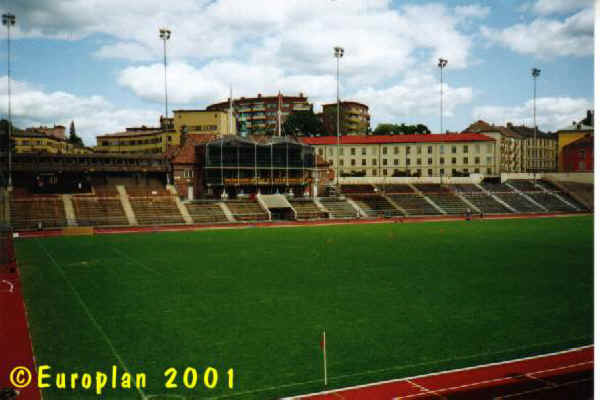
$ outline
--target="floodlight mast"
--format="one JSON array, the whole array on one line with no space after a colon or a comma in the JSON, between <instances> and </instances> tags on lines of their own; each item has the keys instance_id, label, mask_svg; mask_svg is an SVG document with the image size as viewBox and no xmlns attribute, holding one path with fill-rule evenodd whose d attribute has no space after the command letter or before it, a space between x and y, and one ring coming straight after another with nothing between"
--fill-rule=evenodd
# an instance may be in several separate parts
<instances>
[{"instance_id":1,"label":"floodlight mast","mask_svg":"<svg viewBox=\"0 0 600 400\"><path fill-rule=\"evenodd\" d=\"M438 66L440 69L440 133L444 133L443 126L443 70L447 65L448 61L447 59L439 58Z\"/></svg>"},{"instance_id":2,"label":"floodlight mast","mask_svg":"<svg viewBox=\"0 0 600 400\"><path fill-rule=\"evenodd\" d=\"M6 13L2 15L2 24L7 27L7 50L8 54L7 59L7 75L8 105L8 174L8 179L7 186L10 191L12 188L12 154L13 150L12 141L12 126L11 103L11 74L10 63L11 59L10 55L10 28L16 24L16 17L10 13Z\"/></svg>"},{"instance_id":3,"label":"floodlight mast","mask_svg":"<svg viewBox=\"0 0 600 400\"><path fill-rule=\"evenodd\" d=\"M537 145L537 133L536 110L536 85L537 79L540 75L541 69L533 67L531 71L532 76L533 80L533 110L534 132L534 141L532 150L533 172L534 185L536 181L536 175L538 156L539 147Z\"/></svg>"},{"instance_id":4,"label":"floodlight mast","mask_svg":"<svg viewBox=\"0 0 600 400\"><path fill-rule=\"evenodd\" d=\"M165 118L168 118L168 107L167 84L167 57L166 42L170 39L171 35L171 30L164 28L159 29L160 38L163 42L163 51L164 73L164 81L165 103Z\"/></svg>"},{"instance_id":5,"label":"floodlight mast","mask_svg":"<svg viewBox=\"0 0 600 400\"><path fill-rule=\"evenodd\" d=\"M336 72L337 92L336 97L337 101L336 120L337 144L336 165L337 169L336 174L336 189L337 193L340 193L340 184L339 180L340 168L339 169L340 161L340 107L339 84L339 64L340 58L342 58L344 54L344 48L337 46L334 49L334 56L336 60L337 67Z\"/></svg>"}]
</instances>

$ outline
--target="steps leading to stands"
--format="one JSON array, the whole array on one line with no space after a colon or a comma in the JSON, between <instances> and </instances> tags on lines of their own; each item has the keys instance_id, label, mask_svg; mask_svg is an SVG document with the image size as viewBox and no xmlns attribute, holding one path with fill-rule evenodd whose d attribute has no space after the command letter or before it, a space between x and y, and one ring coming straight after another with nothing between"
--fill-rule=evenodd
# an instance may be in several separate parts
<instances>
[{"instance_id":1,"label":"steps leading to stands","mask_svg":"<svg viewBox=\"0 0 600 400\"><path fill-rule=\"evenodd\" d=\"M346 198L346 200L354 209L361 217L368 217L368 214L351 199L350 198Z\"/></svg>"},{"instance_id":2,"label":"steps leading to stands","mask_svg":"<svg viewBox=\"0 0 600 400\"><path fill-rule=\"evenodd\" d=\"M64 194L61 196L63 201L65 212L65 216L67 221L67 225L70 226L78 226L78 224L77 219L72 200L72 196L70 195Z\"/></svg>"},{"instance_id":3,"label":"steps leading to stands","mask_svg":"<svg viewBox=\"0 0 600 400\"><path fill-rule=\"evenodd\" d=\"M464 196L459 192L457 191L453 193L473 210L481 214L482 212L476 205L471 202Z\"/></svg>"},{"instance_id":4,"label":"steps leading to stands","mask_svg":"<svg viewBox=\"0 0 600 400\"><path fill-rule=\"evenodd\" d=\"M561 201L565 204L571 207L575 210L577 211L581 211L581 209L575 205L569 202L557 193L549 190L543 185L539 185L536 181L535 186L539 188L543 191L551 195L552 195Z\"/></svg>"},{"instance_id":5,"label":"steps leading to stands","mask_svg":"<svg viewBox=\"0 0 600 400\"><path fill-rule=\"evenodd\" d=\"M183 219L186 224L193 224L194 222L187 209L178 196L173 196L176 205L180 212Z\"/></svg>"},{"instance_id":6,"label":"steps leading to stands","mask_svg":"<svg viewBox=\"0 0 600 400\"><path fill-rule=\"evenodd\" d=\"M386 199L389 203L399 211L405 216L409 216L408 215L407 211L402 208L387 195L382 193L382 197Z\"/></svg>"},{"instance_id":7,"label":"steps leading to stands","mask_svg":"<svg viewBox=\"0 0 600 400\"><path fill-rule=\"evenodd\" d=\"M318 198L315 197L313 200L316 205L320 210L328 215L329 219L331 219L333 218L333 214L320 202Z\"/></svg>"},{"instance_id":8,"label":"steps leading to stands","mask_svg":"<svg viewBox=\"0 0 600 400\"><path fill-rule=\"evenodd\" d=\"M480 185L476 183L475 182L475 186L476 186L483 192L487 194L499 203L501 204L514 213L518 213L518 211L506 202L504 201L493 193L487 190Z\"/></svg>"},{"instance_id":9,"label":"steps leading to stands","mask_svg":"<svg viewBox=\"0 0 600 400\"><path fill-rule=\"evenodd\" d=\"M268 220L270 221L272 220L272 216L267 205L264 201L263 199L263 195L259 193L259 194L256 195L256 198L257 202L264 212L265 211L268 215Z\"/></svg>"},{"instance_id":10,"label":"steps leading to stands","mask_svg":"<svg viewBox=\"0 0 600 400\"><path fill-rule=\"evenodd\" d=\"M128 221L129 225L133 226L138 225L138 222L130 202L126 191L124 185L117 185L116 188L119 194L120 199L126 216Z\"/></svg>"},{"instance_id":11,"label":"steps leading to stands","mask_svg":"<svg viewBox=\"0 0 600 400\"><path fill-rule=\"evenodd\" d=\"M231 211L224 202L218 202L217 204L222 210L228 221L233 223L237 222L233 215Z\"/></svg>"},{"instance_id":12,"label":"steps leading to stands","mask_svg":"<svg viewBox=\"0 0 600 400\"><path fill-rule=\"evenodd\" d=\"M536 201L531 197L523 192L519 190L508 182L503 183L512 189L512 190L528 200L546 212L550 211L544 206Z\"/></svg>"},{"instance_id":13,"label":"steps leading to stands","mask_svg":"<svg viewBox=\"0 0 600 400\"><path fill-rule=\"evenodd\" d=\"M408 186L410 186L414 192L415 191L418 194L433 207L441 214L443 215L447 215L447 212L444 210L434 202L422 192L415 186L414 185L409 183Z\"/></svg>"}]
</instances>

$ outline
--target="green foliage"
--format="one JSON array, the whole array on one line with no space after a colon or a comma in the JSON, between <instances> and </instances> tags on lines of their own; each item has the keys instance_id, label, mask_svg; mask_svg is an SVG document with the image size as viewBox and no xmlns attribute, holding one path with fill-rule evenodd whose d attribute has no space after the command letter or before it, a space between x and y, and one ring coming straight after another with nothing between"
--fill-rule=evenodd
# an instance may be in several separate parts
<instances>
[{"instance_id":1,"label":"green foliage","mask_svg":"<svg viewBox=\"0 0 600 400\"><path fill-rule=\"evenodd\" d=\"M313 136L322 132L322 123L312 110L308 111L295 111L290 114L282 126L283 134L287 135L306 136Z\"/></svg>"},{"instance_id":2,"label":"green foliage","mask_svg":"<svg viewBox=\"0 0 600 400\"><path fill-rule=\"evenodd\" d=\"M399 125L390 123L380 123L373 132L374 135L390 135L403 134L407 135L418 134L429 134L431 133L427 126L422 124L412 125L406 125L403 123Z\"/></svg>"},{"instance_id":3,"label":"green foliage","mask_svg":"<svg viewBox=\"0 0 600 400\"><path fill-rule=\"evenodd\" d=\"M70 125L69 132L68 142L72 144L84 147L83 140L76 133L74 121L71 121Z\"/></svg>"},{"instance_id":4,"label":"green foliage","mask_svg":"<svg viewBox=\"0 0 600 400\"><path fill-rule=\"evenodd\" d=\"M122 368L113 348L130 371L148 373L147 394L165 394L163 370L173 365L181 376L185 367L192 366L202 372L209 365L220 371L219 383L214 390L177 388L168 394L199 398L233 395L245 399L265 399L323 390L319 334L327 329L330 388L409 376L556 351L593 342L593 217L581 217L396 224L356 225L267 229L262 228L144 234L18 239L16 245L37 364L50 364L53 371L107 371L114 364ZM73 392L49 389L42 392L45 399L73 398ZM235 391L225 388L225 371L230 367L236 370ZM102 399L135 398L136 393L108 390ZM93 392L77 391L77 399L98 399Z\"/></svg>"}]
</instances>

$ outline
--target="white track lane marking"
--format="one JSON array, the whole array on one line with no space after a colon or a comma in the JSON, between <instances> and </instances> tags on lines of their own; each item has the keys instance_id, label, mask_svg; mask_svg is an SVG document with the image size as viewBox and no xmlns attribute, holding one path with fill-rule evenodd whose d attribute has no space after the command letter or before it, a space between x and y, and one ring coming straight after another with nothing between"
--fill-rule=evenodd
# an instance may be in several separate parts
<instances>
[{"instance_id":1,"label":"white track lane marking","mask_svg":"<svg viewBox=\"0 0 600 400\"><path fill-rule=\"evenodd\" d=\"M7 280L3 280L0 282L6 283L9 287L8 291L3 291L1 292L9 293L13 293L14 291L14 284Z\"/></svg>"},{"instance_id":2,"label":"white track lane marking","mask_svg":"<svg viewBox=\"0 0 600 400\"><path fill-rule=\"evenodd\" d=\"M518 378L514 376L507 376L493 379L476 382L450 387L440 389L436 389L437 394L442 392L453 391L470 387L511 380ZM575 367L589 364L593 364L593 361L589 361L585 362L577 363L565 366L537 371L527 373L533 375L550 372L567 369ZM407 399L412 398L419 397L423 395L423 393L414 394L395 398L396 399ZM544 388L549 389L554 388L546 382L539 379L535 379L541 381L548 385ZM411 383L416 386L415 382L410 382L409 380L405 380ZM555 386L559 386L558 384L554 384Z\"/></svg>"},{"instance_id":3,"label":"white track lane marking","mask_svg":"<svg viewBox=\"0 0 600 400\"><path fill-rule=\"evenodd\" d=\"M556 388L584 382L593 381L593 378L587 378L571 381L565 382L560 384L556 384L554 387L550 386L534 389L517 393L510 394L494 398L494 400L506 399L542 391L556 389Z\"/></svg>"},{"instance_id":4,"label":"white track lane marking","mask_svg":"<svg viewBox=\"0 0 600 400\"><path fill-rule=\"evenodd\" d=\"M324 391L282 398L281 400L290 400L319 395L330 394L338 391L355 389L380 385L390 383L403 381L407 379L414 379L440 375L457 372L466 371L492 366L508 364L516 362L541 358L562 354L574 352L594 347L594 345L587 345L556 352L526 357L510 360L450 370L437 372L404 378L400 378L354 386L346 387ZM533 346L522 346L518 348L507 349L499 352L477 354L469 356L460 357L456 359L466 359L473 358L484 355L500 354L525 348L532 348L547 345L564 343L564 340L559 342L551 342L543 343ZM448 360L441 360L385 369L384 371L396 369L401 369L441 362L453 361L454 359ZM310 383L319 382L320 379L300 383L285 385L283 387L296 386ZM366 373L348 374L347 375L332 377L331 380L353 376ZM252 392L278 389L274 386L273 388L252 391ZM589 338L586 336L570 339L575 340ZM384 372L381 370L375 370L374 372ZM592 361L585 363L594 363Z\"/></svg>"},{"instance_id":5,"label":"white track lane marking","mask_svg":"<svg viewBox=\"0 0 600 400\"><path fill-rule=\"evenodd\" d=\"M418 388L423 391L427 394L432 394L437 397L442 399L446 399L446 397L440 394L433 390L428 389L428 388L413 381L409 379L407 379L406 382L407 382Z\"/></svg>"},{"instance_id":6,"label":"white track lane marking","mask_svg":"<svg viewBox=\"0 0 600 400\"><path fill-rule=\"evenodd\" d=\"M57 269L76 297L79 303L92 323L96 328L107 343L113 354L126 372L131 374L112 342L101 326L95 318L77 290L68 278L60 265L41 242L38 238L36 241L39 247L42 248ZM144 391L136 386L136 390L140 395L142 399L147 399Z\"/></svg>"}]
</instances>

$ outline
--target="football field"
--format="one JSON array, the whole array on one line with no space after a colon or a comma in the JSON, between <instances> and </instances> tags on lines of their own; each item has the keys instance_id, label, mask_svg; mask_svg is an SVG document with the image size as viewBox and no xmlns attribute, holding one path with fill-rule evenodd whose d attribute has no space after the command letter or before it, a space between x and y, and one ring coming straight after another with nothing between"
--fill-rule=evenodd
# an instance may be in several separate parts
<instances>
[{"instance_id":1,"label":"football field","mask_svg":"<svg viewBox=\"0 0 600 400\"><path fill-rule=\"evenodd\" d=\"M281 228L257 228L24 239L15 241L37 366L50 365L49 374L110 372L113 365L117 367L119 383L123 372L147 374L146 387L138 389L103 389L102 399L165 398L268 399L324 390L320 334L327 330L328 389L518 358L593 343L593 216L578 217L445 222L406 224L397 223ZM44 399L99 398L92 389L61 390L51 378L52 387L43 391ZM169 380L176 388L164 387Z\"/></svg>"}]
</instances>

